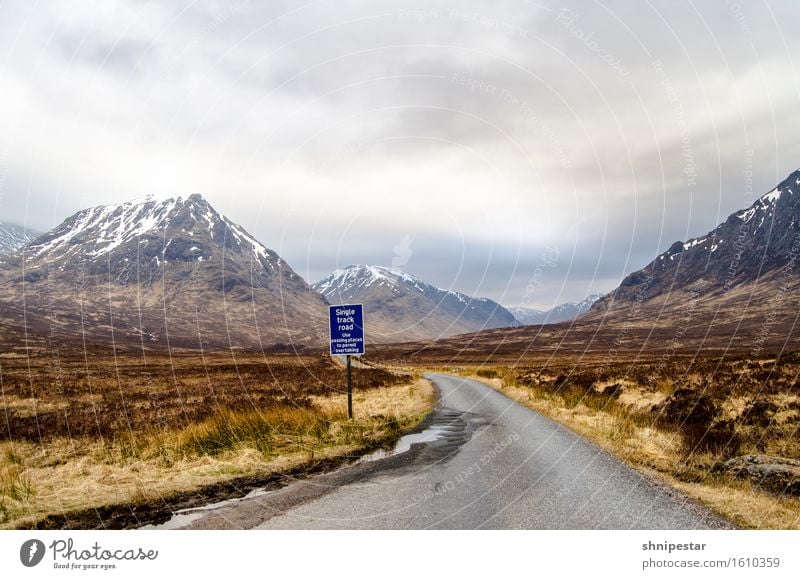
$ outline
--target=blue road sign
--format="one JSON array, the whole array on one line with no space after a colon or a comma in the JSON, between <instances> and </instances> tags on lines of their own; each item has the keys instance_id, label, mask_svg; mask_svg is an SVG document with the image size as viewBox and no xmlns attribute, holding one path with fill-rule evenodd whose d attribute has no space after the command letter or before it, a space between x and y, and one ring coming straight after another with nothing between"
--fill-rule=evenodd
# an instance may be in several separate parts
<instances>
[{"instance_id":1,"label":"blue road sign","mask_svg":"<svg viewBox=\"0 0 800 579\"><path fill-rule=\"evenodd\" d=\"M364 354L363 304L354 304L352 305L338 305L329 307L330 345L330 355L359 355Z\"/></svg>"}]
</instances>

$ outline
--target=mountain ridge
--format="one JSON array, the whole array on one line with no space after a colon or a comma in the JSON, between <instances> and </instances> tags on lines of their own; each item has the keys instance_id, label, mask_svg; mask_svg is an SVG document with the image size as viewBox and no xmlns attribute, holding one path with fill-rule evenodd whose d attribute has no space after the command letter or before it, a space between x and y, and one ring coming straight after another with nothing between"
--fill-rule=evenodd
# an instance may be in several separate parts
<instances>
[{"instance_id":1,"label":"mountain ridge","mask_svg":"<svg viewBox=\"0 0 800 579\"><path fill-rule=\"evenodd\" d=\"M760 294L766 285L771 285L771 279L788 268L791 287L796 287L800 272L795 265L800 251L800 170L796 170L771 190L761 196L750 205L731 214L715 228L704 235L684 241L676 241L644 267L626 276L615 290L596 302L589 314L602 314L629 307L634 304L647 311L647 304L662 304L702 297L705 303L718 302L719 309L727 310L727 301L739 302L736 293L747 286L753 294Z\"/></svg>"},{"instance_id":2,"label":"mountain ridge","mask_svg":"<svg viewBox=\"0 0 800 579\"><path fill-rule=\"evenodd\" d=\"M311 285L332 303L364 302L367 334L375 341L384 342L420 339L436 339L485 328L511 326L516 321L512 314L499 304L487 298L472 297L456 291L440 288L406 272L388 267L355 264L334 271L329 276Z\"/></svg>"}]
</instances>

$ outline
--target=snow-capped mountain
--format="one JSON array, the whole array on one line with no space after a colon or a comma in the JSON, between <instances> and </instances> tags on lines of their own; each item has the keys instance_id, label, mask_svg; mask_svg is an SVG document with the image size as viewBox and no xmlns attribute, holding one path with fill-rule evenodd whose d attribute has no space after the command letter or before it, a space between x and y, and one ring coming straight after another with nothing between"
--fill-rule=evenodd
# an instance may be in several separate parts
<instances>
[{"instance_id":1,"label":"snow-capped mountain","mask_svg":"<svg viewBox=\"0 0 800 579\"><path fill-rule=\"evenodd\" d=\"M603 294L591 294L583 300L579 302L569 302L558 305L548 310L540 310L532 308L522 307L508 308L509 310L522 325L533 325L550 324L573 320L579 316L587 312L596 301L601 298Z\"/></svg>"},{"instance_id":2,"label":"snow-capped mountain","mask_svg":"<svg viewBox=\"0 0 800 579\"><path fill-rule=\"evenodd\" d=\"M508 311L512 314L520 325L538 325L546 323L547 315L550 310L542 310L530 307L519 306L517 307L507 307Z\"/></svg>"},{"instance_id":3,"label":"snow-capped mountain","mask_svg":"<svg viewBox=\"0 0 800 579\"><path fill-rule=\"evenodd\" d=\"M262 348L280 344L321 345L325 328L325 301L274 252L268 249L240 227L221 215L200 195L162 199L153 196L121 204L96 207L80 211L24 248L0 260L0 303L19 303L24 290L27 320L39 321L50 332L76 337L86 334L92 342L138 342L146 346Z\"/></svg>"},{"instance_id":4,"label":"snow-capped mountain","mask_svg":"<svg viewBox=\"0 0 800 579\"><path fill-rule=\"evenodd\" d=\"M619 309L628 311L629 316L640 310L646 316L650 305L662 309L672 306L685 309L687 303L701 301L706 307L714 303L720 315L743 315L748 308L751 312L779 294L791 296L790 290L797 289L800 280L800 173L798 169L775 188L758 199L748 208L737 211L706 235L683 242L677 241L644 268L627 276L616 290L598 301L591 311L598 314ZM772 307L786 305L790 300L781 300Z\"/></svg>"},{"instance_id":5,"label":"snow-capped mountain","mask_svg":"<svg viewBox=\"0 0 800 579\"><path fill-rule=\"evenodd\" d=\"M38 233L14 224L0 221L0 257L7 255L26 245L36 237Z\"/></svg>"},{"instance_id":6,"label":"snow-capped mountain","mask_svg":"<svg viewBox=\"0 0 800 579\"><path fill-rule=\"evenodd\" d=\"M28 253L31 259L44 258L50 264L77 266L93 263L110 264L111 270L119 273L130 272L129 264L132 260L157 268L165 261L201 262L210 259L215 248L250 259L267 269L276 270L281 264L280 258L235 224L215 211L202 196L196 194L186 197L181 196L163 199L153 196L120 204L95 207L80 211L29 246Z\"/></svg>"},{"instance_id":7,"label":"snow-capped mountain","mask_svg":"<svg viewBox=\"0 0 800 579\"><path fill-rule=\"evenodd\" d=\"M363 303L365 307L365 324L368 335L375 341L394 342L439 338L482 329L510 326L515 322L513 315L494 301L484 298L473 298L457 292L439 288L405 272L381 266L353 265L337 270L326 278L311 286L325 296L331 304L342 303Z\"/></svg>"}]
</instances>

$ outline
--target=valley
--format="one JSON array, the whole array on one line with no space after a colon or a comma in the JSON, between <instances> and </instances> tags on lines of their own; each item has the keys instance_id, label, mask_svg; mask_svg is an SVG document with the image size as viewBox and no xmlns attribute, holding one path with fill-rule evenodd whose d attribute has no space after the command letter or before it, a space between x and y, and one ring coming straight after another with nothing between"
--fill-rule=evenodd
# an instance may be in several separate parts
<instances>
[{"instance_id":1,"label":"valley","mask_svg":"<svg viewBox=\"0 0 800 579\"><path fill-rule=\"evenodd\" d=\"M0 376L3 416L0 440L0 526L30 528L134 527L166 520L177 510L281 487L290 477L349 476L358 456L425 426L427 416L457 431L481 433L488 420L506 421L500 407L527 418L522 408L547 416L634 468L638 475L614 463L607 475L633 481L641 475L695 500L744 528L798 528L800 377L800 276L796 270L800 221L799 171L772 190L701 238L675 243L640 270L630 273L615 291L544 312L508 310L495 301L437 287L397 268L350 265L311 285L279 256L211 207L202 196L155 198L87 209L0 258ZM364 303L368 354L355 366L356 420L345 418L344 366L326 353L326 318L328 304ZM427 441L399 462L447 450L440 460L469 460L472 442L460 438L458 443ZM614 519L614 526L648 524L628 517L630 506L607 504L610 511L586 513L586 525ZM480 382L506 396L476 413L466 408L456 376L463 377L476 405L484 394ZM671 510L650 523L669 528L671 520L704 526L708 518ZM543 323L520 325L518 316L544 316ZM531 513L531 521L557 527L559 522ZM425 524L419 512L404 523L413 529ZM475 478L469 487L478 493L487 481ZM515 452L536 451L526 439ZM508 519L508 525L528 526L522 519ZM503 425L512 434L523 423Z\"/></svg>"},{"instance_id":2,"label":"valley","mask_svg":"<svg viewBox=\"0 0 800 579\"><path fill-rule=\"evenodd\" d=\"M114 570L114 578L269 575L352 579L363 575L501 577L520 575L597 576L800 577L800 512L800 67L800 2L418 2L151 2L116 0L109 2L0 2L0 547L3 576L44 576Z\"/></svg>"}]
</instances>

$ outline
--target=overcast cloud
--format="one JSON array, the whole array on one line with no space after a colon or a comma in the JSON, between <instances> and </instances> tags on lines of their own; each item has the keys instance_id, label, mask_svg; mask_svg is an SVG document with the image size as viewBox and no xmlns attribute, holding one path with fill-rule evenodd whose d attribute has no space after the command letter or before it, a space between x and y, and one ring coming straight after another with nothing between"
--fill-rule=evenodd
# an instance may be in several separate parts
<instances>
[{"instance_id":1,"label":"overcast cloud","mask_svg":"<svg viewBox=\"0 0 800 579\"><path fill-rule=\"evenodd\" d=\"M83 207L157 194L202 193L213 205L278 252L310 282L350 263L394 264L437 285L496 299L506 305L548 306L613 289L625 274L641 267L676 240L701 235L769 189L800 164L800 81L798 73L800 6L795 2L527 2L398 2L392 1L240 2L30 2L19 0L0 2L0 218L45 231Z\"/></svg>"}]
</instances>

